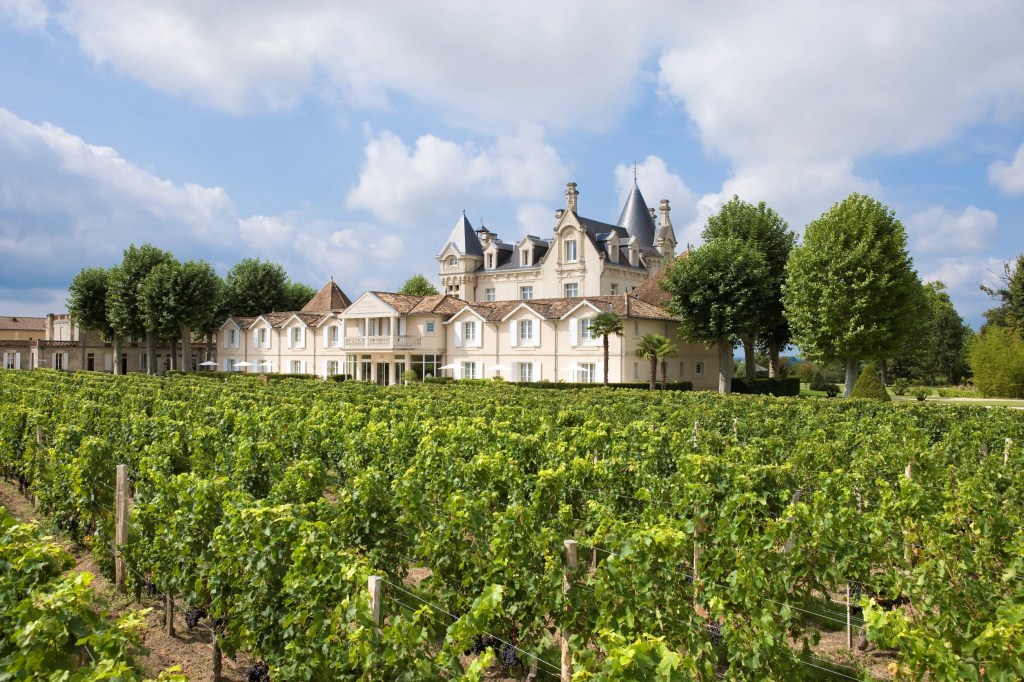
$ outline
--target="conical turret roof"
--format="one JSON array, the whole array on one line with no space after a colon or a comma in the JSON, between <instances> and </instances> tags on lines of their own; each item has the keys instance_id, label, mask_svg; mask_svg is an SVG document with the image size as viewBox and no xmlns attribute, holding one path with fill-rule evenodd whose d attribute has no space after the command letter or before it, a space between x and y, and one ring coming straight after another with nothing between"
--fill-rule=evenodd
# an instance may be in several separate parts
<instances>
[{"instance_id":1,"label":"conical turret roof","mask_svg":"<svg viewBox=\"0 0 1024 682\"><path fill-rule=\"evenodd\" d=\"M625 228L628 234L637 238L639 247L653 247L655 235L655 224L650 215L649 209L637 185L635 183L617 222L618 227Z\"/></svg>"},{"instance_id":2,"label":"conical turret roof","mask_svg":"<svg viewBox=\"0 0 1024 682\"><path fill-rule=\"evenodd\" d=\"M303 312L331 311L343 310L351 305L351 301L334 281L333 277L302 309Z\"/></svg>"},{"instance_id":3,"label":"conical turret roof","mask_svg":"<svg viewBox=\"0 0 1024 682\"><path fill-rule=\"evenodd\" d=\"M478 237L473 227L466 216L464 211L462 215L455 225L446 243L454 245L462 255L483 256L483 249Z\"/></svg>"}]
</instances>

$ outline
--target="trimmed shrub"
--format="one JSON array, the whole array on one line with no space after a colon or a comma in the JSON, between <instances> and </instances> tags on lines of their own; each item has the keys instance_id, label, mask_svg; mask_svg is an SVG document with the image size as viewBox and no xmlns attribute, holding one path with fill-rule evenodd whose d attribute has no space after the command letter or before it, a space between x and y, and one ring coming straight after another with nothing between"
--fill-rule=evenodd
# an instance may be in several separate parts
<instances>
[{"instance_id":1,"label":"trimmed shrub","mask_svg":"<svg viewBox=\"0 0 1024 682\"><path fill-rule=\"evenodd\" d=\"M881 382L879 373L876 367L873 363L869 363L864 368L854 387L850 397L864 399L880 401L891 401L891 398Z\"/></svg>"},{"instance_id":2,"label":"trimmed shrub","mask_svg":"<svg viewBox=\"0 0 1024 682\"><path fill-rule=\"evenodd\" d=\"M1004 327L990 327L973 339L970 345L968 359L973 372L975 386L982 397L1024 398L1024 342L1015 331Z\"/></svg>"},{"instance_id":3,"label":"trimmed shrub","mask_svg":"<svg viewBox=\"0 0 1024 682\"><path fill-rule=\"evenodd\" d=\"M902 396L906 394L910 386L910 381L904 378L899 378L894 381L892 385L893 393L898 396Z\"/></svg>"}]
</instances>

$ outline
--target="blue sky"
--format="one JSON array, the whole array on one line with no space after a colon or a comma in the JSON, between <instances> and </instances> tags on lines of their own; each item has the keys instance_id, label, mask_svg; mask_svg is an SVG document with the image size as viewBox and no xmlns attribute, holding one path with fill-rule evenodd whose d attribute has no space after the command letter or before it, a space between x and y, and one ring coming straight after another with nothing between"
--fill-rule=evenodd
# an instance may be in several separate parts
<instances>
[{"instance_id":1,"label":"blue sky","mask_svg":"<svg viewBox=\"0 0 1024 682\"><path fill-rule=\"evenodd\" d=\"M283 263L293 278L318 287L332 275L353 298L367 289L395 289L414 272L436 279L436 256L461 211L507 240L550 233L567 181L578 182L581 215L614 222L636 173L649 205L667 197L679 241L699 245L704 219L734 193L749 201L767 201L800 235L805 225L854 190L869 193L893 209L907 228L911 255L923 280L944 280L964 317L976 328L991 301L977 290L1024 249L1024 2L592 2L558 0L491 3L465 1L349 3L312 0L297 2L0 0L0 314L29 314L63 311L68 281L82 267L115 265L128 244L152 242L181 258L207 258L222 274L239 259L255 256Z\"/></svg>"}]
</instances>

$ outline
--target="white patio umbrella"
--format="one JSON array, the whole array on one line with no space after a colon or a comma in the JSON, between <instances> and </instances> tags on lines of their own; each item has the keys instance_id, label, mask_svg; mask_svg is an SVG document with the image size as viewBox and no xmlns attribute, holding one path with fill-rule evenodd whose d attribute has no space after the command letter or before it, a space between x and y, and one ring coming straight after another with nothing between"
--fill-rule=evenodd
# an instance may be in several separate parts
<instances>
[{"instance_id":1,"label":"white patio umbrella","mask_svg":"<svg viewBox=\"0 0 1024 682\"><path fill-rule=\"evenodd\" d=\"M572 363L561 369L564 372L572 372L574 373L583 370L583 367L582 367L576 363ZM571 378L576 379L575 375Z\"/></svg>"},{"instance_id":2,"label":"white patio umbrella","mask_svg":"<svg viewBox=\"0 0 1024 682\"><path fill-rule=\"evenodd\" d=\"M253 363L242 361L243 362L239 362L235 363L235 367L238 368L243 368L252 367Z\"/></svg>"},{"instance_id":3,"label":"white patio umbrella","mask_svg":"<svg viewBox=\"0 0 1024 682\"><path fill-rule=\"evenodd\" d=\"M201 362L200 361L199 366L210 366L215 367L219 364L215 361L209 360L207 361Z\"/></svg>"},{"instance_id":4,"label":"white patio umbrella","mask_svg":"<svg viewBox=\"0 0 1024 682\"><path fill-rule=\"evenodd\" d=\"M506 365L500 364L496 364L487 368L488 370L496 372L500 374L500 372L505 371L512 372L512 367Z\"/></svg>"},{"instance_id":5,"label":"white patio umbrella","mask_svg":"<svg viewBox=\"0 0 1024 682\"><path fill-rule=\"evenodd\" d=\"M453 370L457 371L459 369L459 365L455 363L451 363L440 367L439 366L438 371Z\"/></svg>"}]
</instances>

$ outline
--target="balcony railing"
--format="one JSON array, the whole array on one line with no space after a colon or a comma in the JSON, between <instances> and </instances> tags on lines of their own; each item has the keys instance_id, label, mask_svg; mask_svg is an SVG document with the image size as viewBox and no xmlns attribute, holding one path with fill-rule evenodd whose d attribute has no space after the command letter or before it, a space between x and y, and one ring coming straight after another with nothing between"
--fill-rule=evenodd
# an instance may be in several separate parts
<instances>
[{"instance_id":1,"label":"balcony railing","mask_svg":"<svg viewBox=\"0 0 1024 682\"><path fill-rule=\"evenodd\" d=\"M420 336L359 336L355 337L345 337L344 342L344 349L349 350L384 350L417 348L421 346L422 340Z\"/></svg>"}]
</instances>

